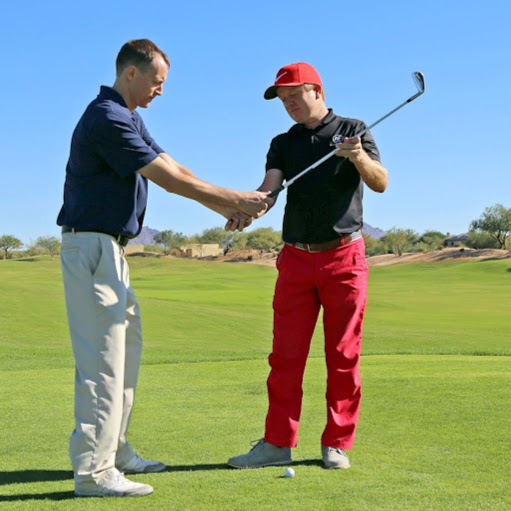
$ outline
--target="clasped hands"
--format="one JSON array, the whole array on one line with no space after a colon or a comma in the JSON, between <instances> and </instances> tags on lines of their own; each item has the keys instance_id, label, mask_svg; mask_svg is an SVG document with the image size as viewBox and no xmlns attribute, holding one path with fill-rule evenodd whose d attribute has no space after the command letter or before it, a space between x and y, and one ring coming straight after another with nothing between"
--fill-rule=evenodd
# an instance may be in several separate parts
<instances>
[{"instance_id":1,"label":"clasped hands","mask_svg":"<svg viewBox=\"0 0 511 511\"><path fill-rule=\"evenodd\" d=\"M274 199L268 197L269 192L263 192L257 191L255 192L246 192L247 195L251 196L251 199L248 199L248 205L243 204L243 209L231 209L222 213L227 220L224 229L227 231L243 231L246 227L250 226L253 220L262 217L273 205L275 201Z\"/></svg>"}]
</instances>

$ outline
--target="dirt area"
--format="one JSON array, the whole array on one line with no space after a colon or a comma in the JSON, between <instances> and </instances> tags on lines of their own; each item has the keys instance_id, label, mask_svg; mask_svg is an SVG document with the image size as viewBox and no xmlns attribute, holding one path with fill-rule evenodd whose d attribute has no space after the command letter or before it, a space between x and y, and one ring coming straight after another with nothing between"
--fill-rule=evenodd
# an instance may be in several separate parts
<instances>
[{"instance_id":1,"label":"dirt area","mask_svg":"<svg viewBox=\"0 0 511 511\"><path fill-rule=\"evenodd\" d=\"M446 248L442 250L425 253L407 253L400 256L389 254L368 257L367 260L370 267L419 262L425 262L429 263L450 261L457 260L480 260L503 259L511 258L511 252L506 250L484 249L479 250L467 248ZM204 257L203 260L211 261L228 262L265 265L274 267L278 252L262 253L257 250L244 250L240 251L230 252L224 256L214 256ZM148 252L138 252L131 254L132 256L151 257L174 257Z\"/></svg>"},{"instance_id":2,"label":"dirt area","mask_svg":"<svg viewBox=\"0 0 511 511\"><path fill-rule=\"evenodd\" d=\"M501 259L511 258L511 252L506 250L484 249L479 250L467 248L446 248L442 250L425 253L407 253L400 256L390 254L368 257L367 259L369 266L379 266L417 262L440 262L456 260L478 260ZM261 255L260 251L250 250L233 252L226 255L207 259L228 262L242 262L250 264L261 264L270 266L274 266L278 253L265 253Z\"/></svg>"},{"instance_id":3,"label":"dirt area","mask_svg":"<svg viewBox=\"0 0 511 511\"><path fill-rule=\"evenodd\" d=\"M511 252L505 250L489 249L451 248L444 248L446 249L424 253L409 253L399 256L392 254L380 255L367 258L369 266L381 266L395 264L402 264L416 262L441 262L457 260L479 260L502 259L511 258Z\"/></svg>"},{"instance_id":4,"label":"dirt area","mask_svg":"<svg viewBox=\"0 0 511 511\"><path fill-rule=\"evenodd\" d=\"M241 262L249 264L258 264L262 265L275 266L275 262L278 254L278 252L262 253L258 250L241 250L243 251L228 252L225 256L205 257L204 260L209 260L225 262Z\"/></svg>"}]
</instances>

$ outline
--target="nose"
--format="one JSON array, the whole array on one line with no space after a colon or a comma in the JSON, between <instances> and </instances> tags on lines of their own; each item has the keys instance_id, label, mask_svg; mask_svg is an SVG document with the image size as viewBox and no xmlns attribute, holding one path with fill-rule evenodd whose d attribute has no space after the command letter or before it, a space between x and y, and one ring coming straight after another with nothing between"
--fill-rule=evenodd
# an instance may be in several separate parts
<instances>
[{"instance_id":1,"label":"nose","mask_svg":"<svg viewBox=\"0 0 511 511\"><path fill-rule=\"evenodd\" d=\"M155 90L156 95L161 96L163 92L163 84L161 84L156 90L156 92Z\"/></svg>"},{"instance_id":2,"label":"nose","mask_svg":"<svg viewBox=\"0 0 511 511\"><path fill-rule=\"evenodd\" d=\"M291 99L286 98L284 101L284 106L287 111L289 111L295 104L293 100Z\"/></svg>"}]
</instances>

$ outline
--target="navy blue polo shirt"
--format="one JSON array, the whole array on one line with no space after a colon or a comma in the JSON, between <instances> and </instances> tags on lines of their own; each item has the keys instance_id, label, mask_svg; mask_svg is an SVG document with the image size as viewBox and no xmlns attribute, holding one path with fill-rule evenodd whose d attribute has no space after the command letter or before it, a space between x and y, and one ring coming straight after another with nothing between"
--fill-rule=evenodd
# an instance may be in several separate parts
<instances>
[{"instance_id":1,"label":"navy blue polo shirt","mask_svg":"<svg viewBox=\"0 0 511 511\"><path fill-rule=\"evenodd\" d=\"M306 174L287 189L287 197L283 225L283 238L284 242L321 243L332 240L343 234L349 234L362 228L363 222L363 180L353 164L347 158L333 157ZM349 138L367 127L362 121L336 116L331 109L316 129L310 129L301 124L294 124L287 133L280 134L272 140L267 156L266 171L275 168L284 172L285 181L289 180L333 150L332 138L336 133ZM379 151L370 132L366 132L362 137L362 144L365 150L373 160L380 161Z\"/></svg>"},{"instance_id":2,"label":"navy blue polo shirt","mask_svg":"<svg viewBox=\"0 0 511 511\"><path fill-rule=\"evenodd\" d=\"M66 175L64 189L64 203L57 218L57 224L70 226L82 231L95 231L131 237L137 236L142 227L147 204L148 182L137 171L154 160L159 154L164 152L151 137L138 113L130 111L121 95L110 87L102 86L96 99L90 103L77 125L72 136L70 154L66 169Z\"/></svg>"}]
</instances>

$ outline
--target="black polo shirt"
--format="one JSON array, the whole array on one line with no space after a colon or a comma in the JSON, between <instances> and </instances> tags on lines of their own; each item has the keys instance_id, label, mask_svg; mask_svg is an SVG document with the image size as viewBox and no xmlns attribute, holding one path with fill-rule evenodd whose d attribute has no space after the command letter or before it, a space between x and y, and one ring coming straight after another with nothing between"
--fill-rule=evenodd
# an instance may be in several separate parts
<instances>
[{"instance_id":1,"label":"black polo shirt","mask_svg":"<svg viewBox=\"0 0 511 511\"><path fill-rule=\"evenodd\" d=\"M131 237L135 237L141 230L146 209L148 186L147 179L140 175L137 171L154 160L159 154L164 152L151 137L138 113L130 111L120 94L111 88L103 86L97 98L90 103L77 125L72 137L70 154L66 169L66 176L64 188L64 203L57 219L57 225L66 225L81 230L104 232Z\"/></svg>"},{"instance_id":2,"label":"black polo shirt","mask_svg":"<svg viewBox=\"0 0 511 511\"><path fill-rule=\"evenodd\" d=\"M306 174L287 189L287 197L283 225L283 238L285 242L321 243L332 240L342 234L349 234L363 227L363 182L354 165L348 159L334 156ZM334 146L330 145L334 135L339 134L349 138L367 127L362 121L337 116L331 110L316 129L308 129L305 125L295 124L287 133L281 134L273 139L267 156L266 170L274 168L281 170L287 181L333 150ZM373 160L380 161L379 151L369 131L362 136L362 143L365 150Z\"/></svg>"}]
</instances>

